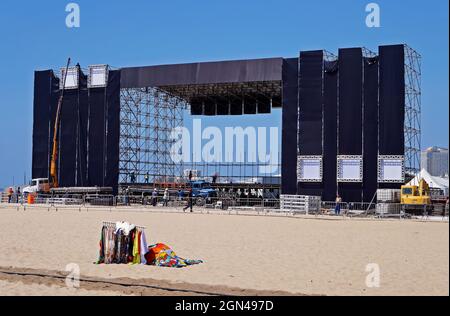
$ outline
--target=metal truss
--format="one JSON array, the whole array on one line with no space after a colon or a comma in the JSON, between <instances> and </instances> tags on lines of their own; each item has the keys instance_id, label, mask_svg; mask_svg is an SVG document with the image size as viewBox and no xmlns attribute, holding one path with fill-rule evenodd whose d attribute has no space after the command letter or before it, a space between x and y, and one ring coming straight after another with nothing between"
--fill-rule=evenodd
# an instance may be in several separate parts
<instances>
[{"instance_id":1,"label":"metal truss","mask_svg":"<svg viewBox=\"0 0 450 316\"><path fill-rule=\"evenodd\" d=\"M263 96L270 99L276 97L281 97L282 91L282 81L263 81L259 82L233 83L210 84L165 86L159 88L166 91L172 95L177 96L183 99L188 100L195 98L215 98L219 97L226 98L232 97L241 98L244 96L249 96L249 97L257 95Z\"/></svg>"},{"instance_id":2,"label":"metal truss","mask_svg":"<svg viewBox=\"0 0 450 316\"><path fill-rule=\"evenodd\" d=\"M365 47L362 47L362 49L363 57L368 58L373 58L377 57L377 53L376 53L369 49Z\"/></svg>"},{"instance_id":3,"label":"metal truss","mask_svg":"<svg viewBox=\"0 0 450 316\"><path fill-rule=\"evenodd\" d=\"M175 182L182 174L182 166L173 161L171 155L172 148L176 141L170 136L175 127L183 127L183 117L187 104L182 100L155 88L134 88L130 89L121 89L120 132L119 175L119 183L162 183Z\"/></svg>"},{"instance_id":4,"label":"metal truss","mask_svg":"<svg viewBox=\"0 0 450 316\"><path fill-rule=\"evenodd\" d=\"M405 124L404 128L405 140L405 171L407 177L414 177L420 170L421 131L421 55L409 46L404 45L405 55Z\"/></svg>"},{"instance_id":5,"label":"metal truss","mask_svg":"<svg viewBox=\"0 0 450 316\"><path fill-rule=\"evenodd\" d=\"M331 52L330 52L326 50L324 50L323 53L324 57L324 61L326 61L331 62L336 61L338 60L338 56L337 56Z\"/></svg>"}]
</instances>

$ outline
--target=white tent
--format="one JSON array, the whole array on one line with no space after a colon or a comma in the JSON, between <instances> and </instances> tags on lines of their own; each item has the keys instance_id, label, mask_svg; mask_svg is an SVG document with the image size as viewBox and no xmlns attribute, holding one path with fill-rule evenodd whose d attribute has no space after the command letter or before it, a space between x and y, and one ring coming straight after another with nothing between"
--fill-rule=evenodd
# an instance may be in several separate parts
<instances>
[{"instance_id":1,"label":"white tent","mask_svg":"<svg viewBox=\"0 0 450 316\"><path fill-rule=\"evenodd\" d=\"M443 190L444 193L447 197L449 193L449 178L438 177L432 176L424 169L422 169L420 173L415 176L407 185L419 185L419 180L424 179L432 189L439 189Z\"/></svg>"}]
</instances>

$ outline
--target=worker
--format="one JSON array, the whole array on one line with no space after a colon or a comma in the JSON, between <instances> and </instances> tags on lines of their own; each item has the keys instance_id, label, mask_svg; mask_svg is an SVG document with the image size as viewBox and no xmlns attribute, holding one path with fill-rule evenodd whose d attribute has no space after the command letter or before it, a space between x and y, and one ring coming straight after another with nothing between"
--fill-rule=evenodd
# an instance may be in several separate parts
<instances>
[{"instance_id":1,"label":"worker","mask_svg":"<svg viewBox=\"0 0 450 316\"><path fill-rule=\"evenodd\" d=\"M341 198L339 194L337 194L336 199L335 213L336 215L340 215L341 207L342 198Z\"/></svg>"},{"instance_id":2,"label":"worker","mask_svg":"<svg viewBox=\"0 0 450 316\"><path fill-rule=\"evenodd\" d=\"M9 187L7 191L8 201L8 203L11 203L13 192L13 188L11 187Z\"/></svg>"},{"instance_id":3,"label":"worker","mask_svg":"<svg viewBox=\"0 0 450 316\"><path fill-rule=\"evenodd\" d=\"M178 201L182 201L184 196L184 193L182 189L180 188L178 191Z\"/></svg>"},{"instance_id":4,"label":"worker","mask_svg":"<svg viewBox=\"0 0 450 316\"><path fill-rule=\"evenodd\" d=\"M21 190L19 186L16 191L16 203L20 203Z\"/></svg>"},{"instance_id":5,"label":"worker","mask_svg":"<svg viewBox=\"0 0 450 316\"><path fill-rule=\"evenodd\" d=\"M149 182L149 174L147 171L146 174L144 176L145 183L148 184Z\"/></svg>"},{"instance_id":6,"label":"worker","mask_svg":"<svg viewBox=\"0 0 450 316\"><path fill-rule=\"evenodd\" d=\"M155 187L152 193L152 206L155 207L157 205L158 193L157 189Z\"/></svg>"},{"instance_id":7,"label":"worker","mask_svg":"<svg viewBox=\"0 0 450 316\"><path fill-rule=\"evenodd\" d=\"M136 179L136 176L134 172L133 171L130 175L131 183L135 183Z\"/></svg>"},{"instance_id":8,"label":"worker","mask_svg":"<svg viewBox=\"0 0 450 316\"><path fill-rule=\"evenodd\" d=\"M189 207L190 209L191 214L193 211L193 192L191 188L189 191L189 192L187 200L188 202L187 206L184 208L183 209L184 213Z\"/></svg>"},{"instance_id":9,"label":"worker","mask_svg":"<svg viewBox=\"0 0 450 316\"><path fill-rule=\"evenodd\" d=\"M125 205L128 206L130 205L130 196L129 198L130 191L130 187L127 187L125 191Z\"/></svg>"},{"instance_id":10,"label":"worker","mask_svg":"<svg viewBox=\"0 0 450 316\"><path fill-rule=\"evenodd\" d=\"M168 206L169 198L169 191L167 187L164 192L163 199L163 204L166 208Z\"/></svg>"}]
</instances>

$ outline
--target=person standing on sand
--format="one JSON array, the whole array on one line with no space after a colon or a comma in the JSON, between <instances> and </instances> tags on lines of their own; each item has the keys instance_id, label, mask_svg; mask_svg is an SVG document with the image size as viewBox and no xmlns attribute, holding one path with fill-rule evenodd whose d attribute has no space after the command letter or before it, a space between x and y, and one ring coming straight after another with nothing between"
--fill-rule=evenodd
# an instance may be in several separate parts
<instances>
[{"instance_id":1,"label":"person standing on sand","mask_svg":"<svg viewBox=\"0 0 450 316\"><path fill-rule=\"evenodd\" d=\"M169 206L168 205L169 199L169 192L167 187L164 192L163 201L165 207Z\"/></svg>"},{"instance_id":2,"label":"person standing on sand","mask_svg":"<svg viewBox=\"0 0 450 316\"><path fill-rule=\"evenodd\" d=\"M184 208L183 209L184 213L189 207L190 209L191 214L193 211L193 194L192 189L189 190L188 199L188 203L186 207Z\"/></svg>"},{"instance_id":3,"label":"person standing on sand","mask_svg":"<svg viewBox=\"0 0 450 316\"><path fill-rule=\"evenodd\" d=\"M152 205L154 208L157 204L157 200L158 192L156 188L155 187L152 193Z\"/></svg>"},{"instance_id":4,"label":"person standing on sand","mask_svg":"<svg viewBox=\"0 0 450 316\"><path fill-rule=\"evenodd\" d=\"M16 191L16 202L19 203L20 203L21 190L19 186Z\"/></svg>"},{"instance_id":5,"label":"person standing on sand","mask_svg":"<svg viewBox=\"0 0 450 316\"><path fill-rule=\"evenodd\" d=\"M11 187L9 188L8 188L7 192L8 200L9 205L11 202L12 197L13 193L13 189Z\"/></svg>"},{"instance_id":6,"label":"person standing on sand","mask_svg":"<svg viewBox=\"0 0 450 316\"><path fill-rule=\"evenodd\" d=\"M178 200L181 201L182 201L184 196L184 192L180 189L178 191Z\"/></svg>"},{"instance_id":7,"label":"person standing on sand","mask_svg":"<svg viewBox=\"0 0 450 316\"><path fill-rule=\"evenodd\" d=\"M130 206L130 196L129 198L130 193L130 189L128 186L125 191L125 204L126 206Z\"/></svg>"},{"instance_id":8,"label":"person standing on sand","mask_svg":"<svg viewBox=\"0 0 450 316\"><path fill-rule=\"evenodd\" d=\"M336 215L340 215L341 207L342 198L341 198L339 194L337 194L336 199L335 213Z\"/></svg>"}]
</instances>

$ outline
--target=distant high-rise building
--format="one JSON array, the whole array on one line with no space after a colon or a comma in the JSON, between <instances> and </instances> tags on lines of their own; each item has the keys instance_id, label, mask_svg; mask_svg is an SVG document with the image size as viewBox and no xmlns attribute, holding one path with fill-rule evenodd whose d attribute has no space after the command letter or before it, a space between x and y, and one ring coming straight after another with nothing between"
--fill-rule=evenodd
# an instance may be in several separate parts
<instances>
[{"instance_id":1,"label":"distant high-rise building","mask_svg":"<svg viewBox=\"0 0 450 316\"><path fill-rule=\"evenodd\" d=\"M448 173L448 160L449 154L448 149L437 147L431 147L421 152L421 164L423 169L427 170L430 175L434 176L441 177Z\"/></svg>"}]
</instances>

